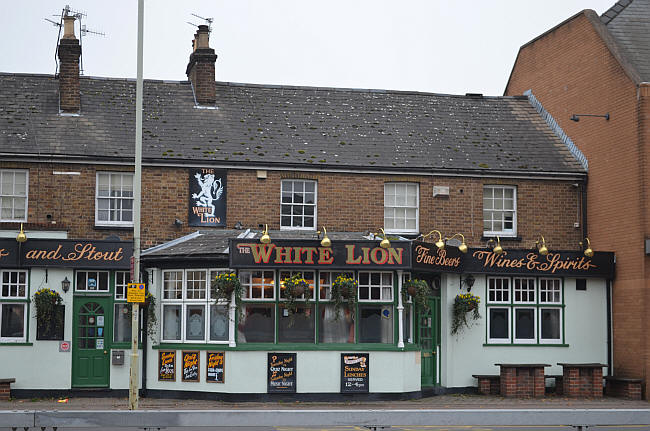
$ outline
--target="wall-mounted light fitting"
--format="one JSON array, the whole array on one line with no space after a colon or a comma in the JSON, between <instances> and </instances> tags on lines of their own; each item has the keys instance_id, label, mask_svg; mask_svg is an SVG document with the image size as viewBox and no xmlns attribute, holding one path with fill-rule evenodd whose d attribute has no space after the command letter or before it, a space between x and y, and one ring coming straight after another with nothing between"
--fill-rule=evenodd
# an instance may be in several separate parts
<instances>
[{"instance_id":1,"label":"wall-mounted light fitting","mask_svg":"<svg viewBox=\"0 0 650 431\"><path fill-rule=\"evenodd\" d=\"M234 224L234 228L237 230L239 230L243 229L243 226L241 222L239 221L237 221L235 225Z\"/></svg>"},{"instance_id":2,"label":"wall-mounted light fitting","mask_svg":"<svg viewBox=\"0 0 650 431\"><path fill-rule=\"evenodd\" d=\"M67 293L69 290L71 282L67 279L67 275L61 282L61 287L64 293Z\"/></svg>"},{"instance_id":3,"label":"wall-mounted light fitting","mask_svg":"<svg viewBox=\"0 0 650 431\"><path fill-rule=\"evenodd\" d=\"M19 243L23 243L28 240L27 239L26 235L24 232L23 228L23 224L21 222L20 231L16 237L16 241Z\"/></svg>"},{"instance_id":4,"label":"wall-mounted light fitting","mask_svg":"<svg viewBox=\"0 0 650 431\"><path fill-rule=\"evenodd\" d=\"M500 240L499 236L496 236L497 240L491 239L490 238L487 242L488 247L492 242L494 245L492 250L495 254L500 255L504 251L500 244Z\"/></svg>"},{"instance_id":5,"label":"wall-mounted light fitting","mask_svg":"<svg viewBox=\"0 0 650 431\"><path fill-rule=\"evenodd\" d=\"M382 233L382 238L383 238L380 243L380 247L383 248L390 248L390 242L383 228L380 228L380 229ZM379 234L375 234L375 236L379 236Z\"/></svg>"},{"instance_id":6,"label":"wall-mounted light fitting","mask_svg":"<svg viewBox=\"0 0 650 431\"><path fill-rule=\"evenodd\" d=\"M440 231L436 230L431 231L425 235L421 236L421 240L424 241L430 236L434 234L434 233L438 235L438 239L435 243L435 244L437 248L442 250L445 246L445 241L444 243L443 237Z\"/></svg>"},{"instance_id":7,"label":"wall-mounted light fitting","mask_svg":"<svg viewBox=\"0 0 650 431\"><path fill-rule=\"evenodd\" d=\"M458 246L459 252L460 250L463 254L468 252L468 247L465 241L464 235L461 233L457 233L446 239L444 240L447 241L459 236L462 238L462 243Z\"/></svg>"},{"instance_id":8,"label":"wall-mounted light fitting","mask_svg":"<svg viewBox=\"0 0 650 431\"><path fill-rule=\"evenodd\" d=\"M332 243L327 234L326 228L323 225L323 238L320 243L322 247L331 247ZM320 232L321 231L317 232L320 236Z\"/></svg>"},{"instance_id":9,"label":"wall-mounted light fitting","mask_svg":"<svg viewBox=\"0 0 650 431\"><path fill-rule=\"evenodd\" d=\"M605 118L608 122L610 118L609 112L605 114L601 115L593 114L573 114L570 118L573 122L578 122L580 118L578 117L600 117Z\"/></svg>"},{"instance_id":10,"label":"wall-mounted light fitting","mask_svg":"<svg viewBox=\"0 0 650 431\"><path fill-rule=\"evenodd\" d=\"M180 227L184 224L183 223L180 219L176 218L174 222L174 224L176 227Z\"/></svg>"},{"instance_id":11,"label":"wall-mounted light fitting","mask_svg":"<svg viewBox=\"0 0 650 431\"><path fill-rule=\"evenodd\" d=\"M594 252L590 245L590 241L588 237L585 237L586 247L583 252L586 257L593 257L594 253ZM582 241L578 244L583 248L585 244Z\"/></svg>"},{"instance_id":12,"label":"wall-mounted light fitting","mask_svg":"<svg viewBox=\"0 0 650 431\"><path fill-rule=\"evenodd\" d=\"M271 242L271 239L269 234L268 233L268 224L265 224L265 229L260 239L260 242L263 244L267 244Z\"/></svg>"},{"instance_id":13,"label":"wall-mounted light fitting","mask_svg":"<svg viewBox=\"0 0 650 431\"><path fill-rule=\"evenodd\" d=\"M543 235L540 235L541 241L540 240L536 240L535 244L540 255L546 255L550 252L549 251L546 245Z\"/></svg>"}]
</instances>

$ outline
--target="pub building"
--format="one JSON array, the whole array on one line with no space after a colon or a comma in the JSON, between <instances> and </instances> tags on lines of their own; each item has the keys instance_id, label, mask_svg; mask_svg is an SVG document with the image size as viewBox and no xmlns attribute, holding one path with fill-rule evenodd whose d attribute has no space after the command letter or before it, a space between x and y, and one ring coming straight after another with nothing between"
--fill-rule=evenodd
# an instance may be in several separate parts
<instances>
[{"instance_id":1,"label":"pub building","mask_svg":"<svg viewBox=\"0 0 650 431\"><path fill-rule=\"evenodd\" d=\"M79 76L80 45L73 32L74 17L65 15L64 33L57 50L61 66L58 75L0 73L0 360L0 379L11 379L12 397L52 396L89 389L124 395L128 387L131 330L126 292L130 281L143 281L150 295L141 317L141 389L149 396L191 395L227 399L256 399L275 393L336 397L355 392L358 396L404 398L435 392L476 390L475 374L497 374L499 362L548 363L547 374L560 374L559 362L611 363L610 282L614 276L614 256L588 243L586 203L587 160L533 96L498 97L393 91L279 86L215 82L215 51L209 47L209 27L199 25L187 68L188 82L144 80L141 237L143 272L131 275L134 192L133 154L135 84L132 80ZM215 300L211 287L219 273L235 273L242 287L241 299ZM330 293L339 274L356 282L355 304L338 309ZM424 280L430 289L427 308L417 310L402 288L409 279ZM470 294L481 301L457 332L454 308L457 296ZM297 274L309 284L304 298L286 298L286 280Z\"/></svg>"}]
</instances>

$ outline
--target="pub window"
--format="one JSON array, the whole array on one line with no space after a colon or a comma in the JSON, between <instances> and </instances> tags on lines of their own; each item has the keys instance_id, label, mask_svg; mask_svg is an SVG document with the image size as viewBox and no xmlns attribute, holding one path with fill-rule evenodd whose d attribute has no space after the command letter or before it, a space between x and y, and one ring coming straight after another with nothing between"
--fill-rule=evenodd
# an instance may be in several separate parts
<instances>
[{"instance_id":1,"label":"pub window","mask_svg":"<svg viewBox=\"0 0 650 431\"><path fill-rule=\"evenodd\" d=\"M392 344L394 336L393 289L393 272L366 271L362 271L358 273L359 288L358 292L359 304L358 308L359 330L359 343L385 343Z\"/></svg>"},{"instance_id":2,"label":"pub window","mask_svg":"<svg viewBox=\"0 0 650 431\"><path fill-rule=\"evenodd\" d=\"M0 169L0 221L5 222L27 222L28 195L28 170Z\"/></svg>"},{"instance_id":3,"label":"pub window","mask_svg":"<svg viewBox=\"0 0 650 431\"><path fill-rule=\"evenodd\" d=\"M516 201L517 189L513 186L506 186L486 185L483 189L483 208L484 236L516 236L516 228L517 224L516 211Z\"/></svg>"},{"instance_id":4,"label":"pub window","mask_svg":"<svg viewBox=\"0 0 650 431\"><path fill-rule=\"evenodd\" d=\"M414 233L419 231L419 184L415 183L385 183L384 188L384 227L387 232L398 233Z\"/></svg>"},{"instance_id":5,"label":"pub window","mask_svg":"<svg viewBox=\"0 0 650 431\"><path fill-rule=\"evenodd\" d=\"M15 270L1 270L0 275L0 342L26 342L27 308L28 302L27 271Z\"/></svg>"},{"instance_id":6,"label":"pub window","mask_svg":"<svg viewBox=\"0 0 650 431\"><path fill-rule=\"evenodd\" d=\"M99 293L100 292L109 292L109 271L77 271L76 276L76 282L75 287L76 291L81 292Z\"/></svg>"},{"instance_id":7,"label":"pub window","mask_svg":"<svg viewBox=\"0 0 650 431\"><path fill-rule=\"evenodd\" d=\"M488 343L527 344L561 344L563 340L562 321L564 312L562 290L562 280L558 278L504 277L488 277L487 290L487 306Z\"/></svg>"},{"instance_id":8,"label":"pub window","mask_svg":"<svg viewBox=\"0 0 650 431\"><path fill-rule=\"evenodd\" d=\"M252 270L254 271L240 271L239 276L244 294L242 316L238 323L238 342L253 343L265 342L266 343L271 343L275 342L275 321L276 317L275 296L275 271Z\"/></svg>"},{"instance_id":9,"label":"pub window","mask_svg":"<svg viewBox=\"0 0 650 431\"><path fill-rule=\"evenodd\" d=\"M123 173L97 172L96 183L95 221L96 225L103 226L133 226L133 173Z\"/></svg>"},{"instance_id":10,"label":"pub window","mask_svg":"<svg viewBox=\"0 0 650 431\"><path fill-rule=\"evenodd\" d=\"M217 275L217 270L195 269L163 271L162 322L162 341L201 342L221 342L228 341L228 309L226 304L215 304L209 292L208 272L211 278Z\"/></svg>"},{"instance_id":11,"label":"pub window","mask_svg":"<svg viewBox=\"0 0 650 431\"><path fill-rule=\"evenodd\" d=\"M323 271L319 271L319 343L354 343L355 339L355 328L354 315L344 306L337 316L335 305L331 299L331 292L332 284L338 276L344 276L350 278L354 277L353 273Z\"/></svg>"},{"instance_id":12,"label":"pub window","mask_svg":"<svg viewBox=\"0 0 650 431\"><path fill-rule=\"evenodd\" d=\"M314 294L315 288L315 271L279 271L280 287L280 294L278 332L278 342L283 343L315 343L315 298ZM296 312L291 314L286 306L286 300L285 289L283 281L288 278L296 275L302 277L309 284L310 296L311 300L307 300L306 295L302 294L297 300L298 303Z\"/></svg>"},{"instance_id":13,"label":"pub window","mask_svg":"<svg viewBox=\"0 0 650 431\"><path fill-rule=\"evenodd\" d=\"M114 273L115 279L115 300L114 307L113 330L113 338L114 342L131 342L131 308L130 304L126 303L127 297L127 289L130 278L130 273L126 271L117 271Z\"/></svg>"},{"instance_id":14,"label":"pub window","mask_svg":"<svg viewBox=\"0 0 650 431\"><path fill-rule=\"evenodd\" d=\"M316 181L299 180L282 180L281 187L281 204L280 223L281 229L298 229L313 230L316 226L317 204L317 185Z\"/></svg>"}]
</instances>

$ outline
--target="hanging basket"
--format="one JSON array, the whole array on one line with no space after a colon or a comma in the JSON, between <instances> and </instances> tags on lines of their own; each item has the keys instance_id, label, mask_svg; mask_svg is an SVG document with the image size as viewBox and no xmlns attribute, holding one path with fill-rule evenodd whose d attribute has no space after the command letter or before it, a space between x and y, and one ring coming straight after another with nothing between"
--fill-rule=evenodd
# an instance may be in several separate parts
<instances>
[{"instance_id":1,"label":"hanging basket","mask_svg":"<svg viewBox=\"0 0 650 431\"><path fill-rule=\"evenodd\" d=\"M415 296L417 293L417 289L415 285L410 285L407 287L407 291L410 296Z\"/></svg>"}]
</instances>

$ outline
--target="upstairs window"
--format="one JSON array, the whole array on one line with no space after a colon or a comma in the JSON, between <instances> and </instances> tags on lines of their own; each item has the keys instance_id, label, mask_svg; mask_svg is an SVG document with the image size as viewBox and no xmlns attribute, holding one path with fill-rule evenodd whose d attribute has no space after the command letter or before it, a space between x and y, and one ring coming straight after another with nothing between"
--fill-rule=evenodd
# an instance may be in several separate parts
<instances>
[{"instance_id":1,"label":"upstairs window","mask_svg":"<svg viewBox=\"0 0 650 431\"><path fill-rule=\"evenodd\" d=\"M299 180L283 180L281 184L281 219L280 223L281 229L295 229L314 230L316 226L317 203L317 185L315 181Z\"/></svg>"},{"instance_id":2,"label":"upstairs window","mask_svg":"<svg viewBox=\"0 0 650 431\"><path fill-rule=\"evenodd\" d=\"M120 173L98 172L97 177L95 215L95 223L99 226L133 226L133 173Z\"/></svg>"},{"instance_id":3,"label":"upstairs window","mask_svg":"<svg viewBox=\"0 0 650 431\"><path fill-rule=\"evenodd\" d=\"M500 186L486 185L483 190L483 208L484 236L516 236L516 187L512 186Z\"/></svg>"},{"instance_id":4,"label":"upstairs window","mask_svg":"<svg viewBox=\"0 0 650 431\"><path fill-rule=\"evenodd\" d=\"M0 221L5 222L27 222L28 191L28 170L18 170L2 169L0 172Z\"/></svg>"},{"instance_id":5,"label":"upstairs window","mask_svg":"<svg viewBox=\"0 0 650 431\"><path fill-rule=\"evenodd\" d=\"M387 232L400 233L417 233L419 230L419 185L416 183L386 183L384 187L384 227Z\"/></svg>"}]
</instances>

